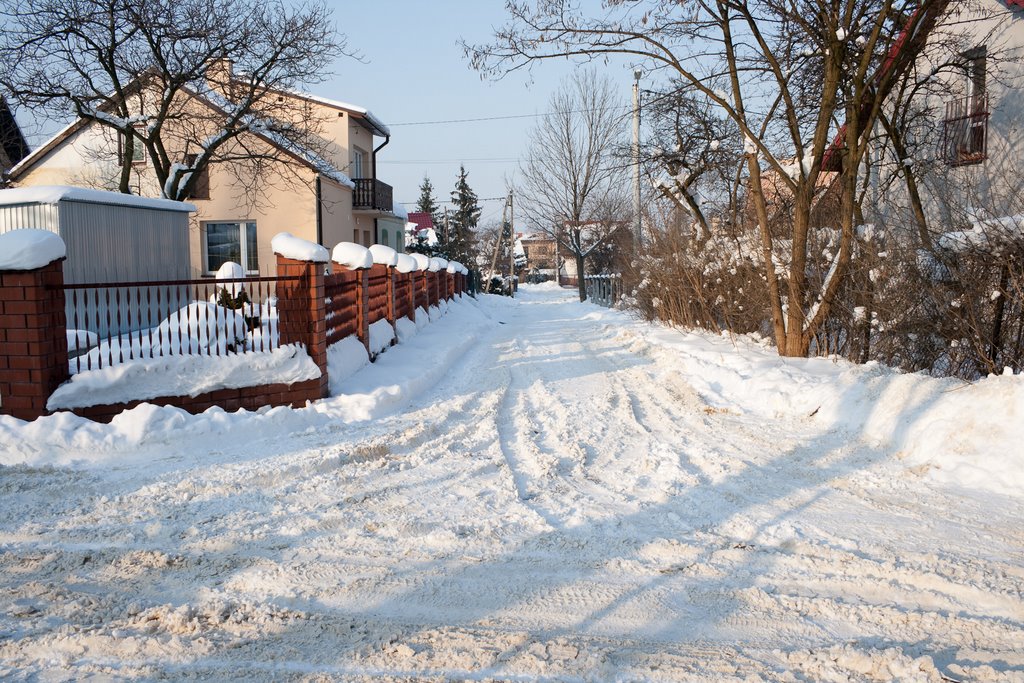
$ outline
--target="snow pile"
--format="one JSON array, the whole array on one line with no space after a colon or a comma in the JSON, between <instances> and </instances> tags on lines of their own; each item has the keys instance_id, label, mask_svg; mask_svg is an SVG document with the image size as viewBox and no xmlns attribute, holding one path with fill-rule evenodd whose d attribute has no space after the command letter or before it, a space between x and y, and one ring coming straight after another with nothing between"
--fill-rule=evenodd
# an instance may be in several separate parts
<instances>
[{"instance_id":1,"label":"snow pile","mask_svg":"<svg viewBox=\"0 0 1024 683\"><path fill-rule=\"evenodd\" d=\"M369 249L358 244L347 242L341 242L336 245L332 252L332 261L351 270L371 268L373 264L373 257Z\"/></svg>"},{"instance_id":2,"label":"snow pile","mask_svg":"<svg viewBox=\"0 0 1024 683\"><path fill-rule=\"evenodd\" d=\"M387 319L381 319L369 325L369 350L371 357L375 357L389 347L395 338L395 329Z\"/></svg>"},{"instance_id":3,"label":"snow pile","mask_svg":"<svg viewBox=\"0 0 1024 683\"><path fill-rule=\"evenodd\" d=\"M77 351L87 349L96 345L99 340L98 335L94 332L88 330L70 329L66 329L66 335L69 352Z\"/></svg>"},{"instance_id":4,"label":"snow pile","mask_svg":"<svg viewBox=\"0 0 1024 683\"><path fill-rule=\"evenodd\" d=\"M356 335L351 335L327 347L329 390L332 396L343 393L345 383L350 377L370 363L366 348Z\"/></svg>"},{"instance_id":5,"label":"snow pile","mask_svg":"<svg viewBox=\"0 0 1024 683\"><path fill-rule=\"evenodd\" d=\"M32 228L23 228L0 234L0 271L24 271L38 269L66 256L66 247L58 233ZM3 190L1 194L11 190Z\"/></svg>"},{"instance_id":6,"label":"snow pile","mask_svg":"<svg viewBox=\"0 0 1024 683\"><path fill-rule=\"evenodd\" d=\"M407 317L403 316L396 321L396 331L398 343L402 344L407 343L415 336L418 330L417 324Z\"/></svg>"},{"instance_id":7,"label":"snow pile","mask_svg":"<svg viewBox=\"0 0 1024 683\"><path fill-rule=\"evenodd\" d=\"M246 274L244 269L240 264L230 261L226 261L218 270L215 276L218 282L229 280L235 280L244 278ZM223 289L227 291L231 296L236 297L243 288L243 283L237 282L227 282L218 286L218 292Z\"/></svg>"},{"instance_id":8,"label":"snow pile","mask_svg":"<svg viewBox=\"0 0 1024 683\"><path fill-rule=\"evenodd\" d=\"M287 232L281 232L274 236L271 243L272 249L274 253L287 258L302 261L309 261L319 263L327 263L330 259L327 249L320 245L294 236Z\"/></svg>"},{"instance_id":9,"label":"snow pile","mask_svg":"<svg viewBox=\"0 0 1024 683\"><path fill-rule=\"evenodd\" d=\"M444 258L434 257L429 259L427 269L430 272L438 272L443 270L447 268L447 262Z\"/></svg>"},{"instance_id":10,"label":"snow pile","mask_svg":"<svg viewBox=\"0 0 1024 683\"><path fill-rule=\"evenodd\" d=\"M384 265L390 267L396 266L398 261L398 254L393 248L383 245L375 244L368 248L375 264Z\"/></svg>"},{"instance_id":11,"label":"snow pile","mask_svg":"<svg viewBox=\"0 0 1024 683\"><path fill-rule=\"evenodd\" d=\"M1013 495L1024 493L1024 383L1024 375L993 376L970 385L958 379L938 379L919 374L903 374L875 363L855 365L843 360L782 358L763 340L748 337L731 339L702 333L686 333L662 327L630 326L626 336L643 338L642 347L650 342L671 355L681 374L714 407L762 417L801 417L813 420L826 428L843 430L877 448L890 450L908 466L927 473L933 481ZM622 314L610 311L598 314L613 318Z\"/></svg>"},{"instance_id":12,"label":"snow pile","mask_svg":"<svg viewBox=\"0 0 1024 683\"><path fill-rule=\"evenodd\" d=\"M82 371L60 386L48 400L47 409L52 411L99 405L105 405L177 395L195 396L220 389L230 389L269 384L288 384L320 377L320 370L301 346L289 345L271 351L221 356L170 356L136 361L107 368Z\"/></svg>"}]
</instances>

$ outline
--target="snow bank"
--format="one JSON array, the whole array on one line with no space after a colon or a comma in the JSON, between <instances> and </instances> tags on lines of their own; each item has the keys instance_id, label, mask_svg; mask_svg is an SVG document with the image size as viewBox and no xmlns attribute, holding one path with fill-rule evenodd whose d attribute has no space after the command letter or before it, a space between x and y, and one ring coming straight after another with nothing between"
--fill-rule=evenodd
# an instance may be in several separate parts
<instances>
[{"instance_id":1,"label":"snow bank","mask_svg":"<svg viewBox=\"0 0 1024 683\"><path fill-rule=\"evenodd\" d=\"M375 244L368 248L374 262L372 263L392 267L397 265L398 258L398 254L393 248L383 245Z\"/></svg>"},{"instance_id":2,"label":"snow bank","mask_svg":"<svg viewBox=\"0 0 1024 683\"><path fill-rule=\"evenodd\" d=\"M416 323L404 316L396 321L396 330L398 342L401 344L408 343L416 334L418 330Z\"/></svg>"},{"instance_id":3,"label":"snow bank","mask_svg":"<svg viewBox=\"0 0 1024 683\"><path fill-rule=\"evenodd\" d=\"M66 256L66 248L62 239L57 233L33 228L23 228L0 234L0 270L9 270L22 271L38 269ZM0 194L10 191L5 189Z\"/></svg>"},{"instance_id":4,"label":"snow bank","mask_svg":"<svg viewBox=\"0 0 1024 683\"><path fill-rule=\"evenodd\" d=\"M47 409L52 411L181 395L193 396L213 391L279 383L288 384L320 377L320 370L301 346L289 345L271 351L221 356L172 356L134 361L107 368L80 372L58 388L47 402Z\"/></svg>"},{"instance_id":5,"label":"snow bank","mask_svg":"<svg viewBox=\"0 0 1024 683\"><path fill-rule=\"evenodd\" d=\"M294 236L287 232L281 232L274 236L271 243L272 249L274 253L290 259L320 263L327 263L330 259L327 249L320 245Z\"/></svg>"},{"instance_id":6,"label":"snow bank","mask_svg":"<svg viewBox=\"0 0 1024 683\"><path fill-rule=\"evenodd\" d=\"M939 379L920 374L904 374L876 363L855 365L843 360L781 358L766 341L749 337L731 339L702 333L686 333L663 327L638 325L631 327L642 340L640 347L650 343L669 354L683 377L715 408L767 417L782 416L814 420L827 429L839 429L878 448L890 450L909 467L926 473L936 483L1019 496L1024 493L1024 395L1024 375L993 376L971 384L955 379ZM611 310L590 314L620 319L625 315Z\"/></svg>"},{"instance_id":7,"label":"snow bank","mask_svg":"<svg viewBox=\"0 0 1024 683\"><path fill-rule=\"evenodd\" d=\"M332 261L350 269L363 269L370 268L373 264L373 257L369 249L357 244L348 242L341 242L336 245L332 252Z\"/></svg>"},{"instance_id":8,"label":"snow bank","mask_svg":"<svg viewBox=\"0 0 1024 683\"><path fill-rule=\"evenodd\" d=\"M371 356L376 356L388 348L395 338L395 329L387 319L381 319L369 325L369 349Z\"/></svg>"},{"instance_id":9,"label":"snow bank","mask_svg":"<svg viewBox=\"0 0 1024 683\"><path fill-rule=\"evenodd\" d=\"M448 263L445 259L437 257L429 258L427 269L431 272L438 272L446 269L448 264Z\"/></svg>"},{"instance_id":10,"label":"snow bank","mask_svg":"<svg viewBox=\"0 0 1024 683\"><path fill-rule=\"evenodd\" d=\"M327 353L329 388L331 395L337 395L343 392L343 382L370 363L369 357L366 348L356 335L351 335L328 347Z\"/></svg>"}]
</instances>

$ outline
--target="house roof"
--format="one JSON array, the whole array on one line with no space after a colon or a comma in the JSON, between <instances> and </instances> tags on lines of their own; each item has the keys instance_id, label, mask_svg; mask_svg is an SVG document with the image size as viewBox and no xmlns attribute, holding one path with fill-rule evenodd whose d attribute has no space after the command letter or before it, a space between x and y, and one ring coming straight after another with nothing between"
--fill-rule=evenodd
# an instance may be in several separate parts
<instances>
[{"instance_id":1,"label":"house roof","mask_svg":"<svg viewBox=\"0 0 1024 683\"><path fill-rule=\"evenodd\" d=\"M29 147L17 123L4 98L0 95L0 147L7 159L13 166L29 154Z\"/></svg>"},{"instance_id":2,"label":"house roof","mask_svg":"<svg viewBox=\"0 0 1024 683\"><path fill-rule=\"evenodd\" d=\"M408 221L416 224L418 230L423 230L435 228L431 214L424 212L408 212Z\"/></svg>"},{"instance_id":3,"label":"house roof","mask_svg":"<svg viewBox=\"0 0 1024 683\"><path fill-rule=\"evenodd\" d=\"M1008 6L1024 9L1024 0L1004 0Z\"/></svg>"},{"instance_id":4,"label":"house roof","mask_svg":"<svg viewBox=\"0 0 1024 683\"><path fill-rule=\"evenodd\" d=\"M356 115L365 120L371 130L379 136L386 137L390 136L389 128L369 110L360 106L344 102L323 97L300 91L289 91L289 94L304 99L315 102Z\"/></svg>"},{"instance_id":5,"label":"house roof","mask_svg":"<svg viewBox=\"0 0 1024 683\"><path fill-rule=\"evenodd\" d=\"M266 130L251 129L250 132L285 152L313 170L349 188L354 188L354 183L348 176L311 150ZM16 180L56 146L92 122L90 119L78 118L59 131L42 145L22 159L9 172L12 179ZM195 99L218 111L224 111L223 103L217 102L213 93L200 93L188 88L182 89Z\"/></svg>"}]
</instances>

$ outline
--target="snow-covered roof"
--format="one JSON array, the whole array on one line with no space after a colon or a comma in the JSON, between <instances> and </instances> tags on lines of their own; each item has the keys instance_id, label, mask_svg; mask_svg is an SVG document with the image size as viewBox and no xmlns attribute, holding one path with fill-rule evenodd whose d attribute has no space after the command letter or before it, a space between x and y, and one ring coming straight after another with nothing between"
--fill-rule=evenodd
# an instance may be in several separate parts
<instances>
[{"instance_id":1,"label":"snow-covered roof","mask_svg":"<svg viewBox=\"0 0 1024 683\"><path fill-rule=\"evenodd\" d=\"M21 204L55 204L61 201L71 201L185 212L193 212L197 210L193 204L165 199L153 198L81 187L53 185L55 186L38 186L0 190L0 207Z\"/></svg>"},{"instance_id":2,"label":"snow-covered roof","mask_svg":"<svg viewBox=\"0 0 1024 683\"><path fill-rule=\"evenodd\" d=\"M301 91L292 90L290 94L332 107L345 110L359 115L365 119L376 131L380 135L385 137L390 136L390 131L388 127L367 109L363 107L345 102L324 97Z\"/></svg>"},{"instance_id":3,"label":"snow-covered roof","mask_svg":"<svg viewBox=\"0 0 1024 683\"><path fill-rule=\"evenodd\" d=\"M46 154L58 143L72 133L75 129L84 125L84 119L76 119L64 127L45 142L27 155L23 159L10 169L9 174L12 178L16 178L19 173L25 168L35 163L38 159Z\"/></svg>"}]
</instances>

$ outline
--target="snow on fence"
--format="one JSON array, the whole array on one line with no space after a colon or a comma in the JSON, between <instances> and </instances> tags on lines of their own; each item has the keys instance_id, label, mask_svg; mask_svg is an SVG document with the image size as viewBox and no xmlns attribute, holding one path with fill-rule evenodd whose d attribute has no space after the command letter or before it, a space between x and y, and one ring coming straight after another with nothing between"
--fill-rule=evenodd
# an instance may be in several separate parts
<instances>
[{"instance_id":1,"label":"snow on fence","mask_svg":"<svg viewBox=\"0 0 1024 683\"><path fill-rule=\"evenodd\" d=\"M602 274L600 275L589 275L584 277L587 296L593 303L607 307L613 307L621 297L623 289L621 274Z\"/></svg>"},{"instance_id":2,"label":"snow on fence","mask_svg":"<svg viewBox=\"0 0 1024 683\"><path fill-rule=\"evenodd\" d=\"M305 351L304 375L256 373L251 379L204 383L211 388L200 393L182 386L171 372L144 396L130 398L131 391L116 393L118 402L70 406L77 414L106 421L141 400L198 412L217 404L228 410L275 405L299 406L328 395L327 347L348 338L359 339L373 358L395 340L402 317L414 320L418 303L426 310L466 289L467 268L453 261L417 259L383 248L374 252L347 242L336 247L333 257L321 246L282 233L273 238L278 277L245 277L240 265L230 263L215 279L66 284L63 279L64 244L53 233L40 233L23 259L16 247L20 235L0 238L4 243L0 253L0 412L28 420L46 414L49 399L63 382L95 379L92 371L137 361L134 370L163 356L210 358L240 354L272 351L287 346ZM50 242L61 242L59 251L46 248ZM309 378L310 361L319 377ZM158 361L153 367L170 367L173 363Z\"/></svg>"},{"instance_id":3,"label":"snow on fence","mask_svg":"<svg viewBox=\"0 0 1024 683\"><path fill-rule=\"evenodd\" d=\"M68 284L63 285L65 303L70 373L113 366L140 359L187 355L223 356L232 353L271 351L279 346L276 287L279 282L298 280L294 277L235 277L211 279Z\"/></svg>"}]
</instances>

